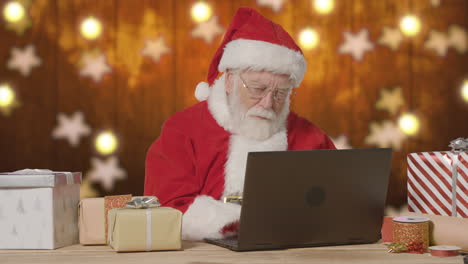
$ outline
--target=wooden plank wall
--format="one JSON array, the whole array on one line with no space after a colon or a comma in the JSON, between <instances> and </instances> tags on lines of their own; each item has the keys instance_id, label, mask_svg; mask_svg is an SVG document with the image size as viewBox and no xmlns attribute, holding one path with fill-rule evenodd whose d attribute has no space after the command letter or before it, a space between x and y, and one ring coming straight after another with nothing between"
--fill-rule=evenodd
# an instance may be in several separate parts
<instances>
[{"instance_id":1,"label":"wooden plank wall","mask_svg":"<svg viewBox=\"0 0 468 264\"><path fill-rule=\"evenodd\" d=\"M6 22L0 21L0 82L9 82L18 94L21 105L8 116L0 115L0 171L10 171L23 168L48 168L56 170L89 171L92 157L101 157L93 147L94 137L100 132L111 128L118 136L120 145L116 154L128 175L126 180L117 181L114 189L109 192L94 184L100 195L132 193L139 196L143 189L145 153L150 144L159 136L161 125L168 116L197 102L193 95L196 83L204 81L211 58L221 39L219 34L211 44L189 34L195 25L190 16L193 0L137 1L109 0L34 0L29 11L34 25L21 37L5 28ZM280 24L296 39L301 29L308 26L314 27L319 33L322 41L318 48L304 52L308 63L308 72L292 103L292 109L315 123L333 137L343 134L347 134L354 148L372 148L363 141L369 133L369 122L388 119L395 120L396 116L374 109L382 88L401 86L406 103L403 109L417 113L421 119L421 133L404 141L402 150L394 153L388 200L389 204L400 205L406 201L406 153L420 151L445 150L450 140L461 136L468 137L468 103L461 101L459 89L461 83L468 75L468 56L450 49L446 57L436 56L434 52L423 48L431 29L447 32L449 25L456 24L468 29L468 0L442 0L439 8L432 7L429 0L337 0L335 9L330 15L319 15L313 11L309 0L287 0L280 13L259 5L253 0L207 0L225 30L236 9L241 6L254 7L267 17ZM69 114L82 110L93 134L84 138L76 148L64 140L54 140L51 135L59 112ZM384 26L397 27L401 17L408 13L414 13L421 17L423 25L421 34L411 39L405 39L396 52L376 43ZM376 49L366 54L363 61L357 62L349 56L338 54L338 46L343 44L343 31L356 32L363 28L368 29ZM80 76L78 66L82 52L98 49L105 54L112 70L99 84ZM43 64L26 77L6 67L11 47L23 47L30 43L34 44ZM96 41L86 41L79 34L79 23L91 14L103 21L104 34ZM156 63L140 54L146 40L161 36L171 50ZM0 0L2 9L7 1Z\"/></svg>"}]
</instances>

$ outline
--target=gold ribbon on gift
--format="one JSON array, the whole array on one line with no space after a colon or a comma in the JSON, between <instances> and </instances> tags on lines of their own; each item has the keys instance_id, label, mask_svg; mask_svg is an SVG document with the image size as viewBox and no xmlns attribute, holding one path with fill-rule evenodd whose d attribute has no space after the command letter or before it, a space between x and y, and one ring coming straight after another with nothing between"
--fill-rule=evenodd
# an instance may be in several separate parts
<instances>
[{"instance_id":1,"label":"gold ribbon on gift","mask_svg":"<svg viewBox=\"0 0 468 264\"><path fill-rule=\"evenodd\" d=\"M451 141L449 145L452 149L452 151L455 155L452 159L448 158L448 160L452 160L452 216L457 216L457 212L456 193L457 189L458 171L458 166L460 161L459 161L461 153L465 151L468 151L468 138L464 139L465 138L458 138L456 139Z\"/></svg>"}]
</instances>

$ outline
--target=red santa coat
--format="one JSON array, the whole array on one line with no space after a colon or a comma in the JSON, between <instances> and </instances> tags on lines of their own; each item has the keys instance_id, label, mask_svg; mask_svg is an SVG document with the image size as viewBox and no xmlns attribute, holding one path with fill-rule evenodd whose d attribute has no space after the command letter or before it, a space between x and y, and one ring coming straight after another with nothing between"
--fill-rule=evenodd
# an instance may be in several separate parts
<instances>
[{"instance_id":1,"label":"red santa coat","mask_svg":"<svg viewBox=\"0 0 468 264\"><path fill-rule=\"evenodd\" d=\"M230 133L230 116L224 86L224 80L222 76L214 85L208 101L204 101L175 114L165 122L160 137L153 143L148 152L146 160L145 195L153 195L158 197L162 205L176 208L184 213L182 231L184 240L200 240L207 237L214 238L222 238L220 230L226 225L239 219L240 211L240 206L235 204L226 204L222 202L222 196L241 193L243 189L246 159L248 151L298 150L319 149L330 149L335 148L329 137L313 124L293 112L289 113L286 128L264 141L252 140Z\"/></svg>"}]
</instances>

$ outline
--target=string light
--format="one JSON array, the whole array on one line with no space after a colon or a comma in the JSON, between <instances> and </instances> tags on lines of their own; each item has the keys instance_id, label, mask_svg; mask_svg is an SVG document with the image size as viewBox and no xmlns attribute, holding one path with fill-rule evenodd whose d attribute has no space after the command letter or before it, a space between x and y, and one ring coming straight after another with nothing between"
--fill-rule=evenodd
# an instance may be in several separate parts
<instances>
[{"instance_id":1,"label":"string light","mask_svg":"<svg viewBox=\"0 0 468 264\"><path fill-rule=\"evenodd\" d=\"M404 113L399 119L399 126L400 128L403 132L404 133L408 135L412 135L416 134L419 130L419 120L414 114L408 113Z\"/></svg>"},{"instance_id":2,"label":"string light","mask_svg":"<svg viewBox=\"0 0 468 264\"><path fill-rule=\"evenodd\" d=\"M192 6L191 13L192 18L197 22L202 22L206 21L210 18L212 14L212 10L210 6L204 2L198 2Z\"/></svg>"},{"instance_id":3,"label":"string light","mask_svg":"<svg viewBox=\"0 0 468 264\"><path fill-rule=\"evenodd\" d=\"M411 37L416 35L420 32L421 28L421 23L419 18L413 15L408 15L404 17L403 17L400 23L400 30L407 36Z\"/></svg>"},{"instance_id":4,"label":"string light","mask_svg":"<svg viewBox=\"0 0 468 264\"><path fill-rule=\"evenodd\" d=\"M314 7L317 12L321 14L327 14L331 12L333 10L334 6L334 1L332 0L314 0Z\"/></svg>"},{"instance_id":5,"label":"string light","mask_svg":"<svg viewBox=\"0 0 468 264\"><path fill-rule=\"evenodd\" d=\"M84 20L81 24L80 30L82 35L87 39L93 40L97 38L101 35L102 30L102 26L100 21L97 19L93 17L89 17Z\"/></svg>"},{"instance_id":6,"label":"string light","mask_svg":"<svg viewBox=\"0 0 468 264\"><path fill-rule=\"evenodd\" d=\"M466 79L463 84L462 87L461 91L462 97L464 101L468 102L468 79Z\"/></svg>"},{"instance_id":7,"label":"string light","mask_svg":"<svg viewBox=\"0 0 468 264\"><path fill-rule=\"evenodd\" d=\"M116 149L118 145L118 143L117 139L113 133L109 131L105 132L103 132L98 135L95 141L95 145L98 152L102 154L107 155L113 153Z\"/></svg>"},{"instance_id":8,"label":"string light","mask_svg":"<svg viewBox=\"0 0 468 264\"><path fill-rule=\"evenodd\" d=\"M19 3L15 1L11 1L6 4L4 8L3 13L4 17L7 22L14 23L19 21L24 18L25 14L25 8Z\"/></svg>"},{"instance_id":9,"label":"string light","mask_svg":"<svg viewBox=\"0 0 468 264\"><path fill-rule=\"evenodd\" d=\"M305 28L307 29L302 30L299 35L299 42L301 46L305 49L310 49L314 48L318 45L319 41L319 37L318 33L314 30L309 28Z\"/></svg>"},{"instance_id":10,"label":"string light","mask_svg":"<svg viewBox=\"0 0 468 264\"><path fill-rule=\"evenodd\" d=\"M0 84L0 107L3 108L7 108L11 106L15 100L15 94L12 88L7 84Z\"/></svg>"}]
</instances>

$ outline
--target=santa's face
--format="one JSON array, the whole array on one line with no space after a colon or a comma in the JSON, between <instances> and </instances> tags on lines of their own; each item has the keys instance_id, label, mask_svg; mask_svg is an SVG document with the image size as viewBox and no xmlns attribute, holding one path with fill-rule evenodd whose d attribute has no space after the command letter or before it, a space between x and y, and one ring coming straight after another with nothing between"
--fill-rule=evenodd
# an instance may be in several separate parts
<instances>
[{"instance_id":1,"label":"santa's face","mask_svg":"<svg viewBox=\"0 0 468 264\"><path fill-rule=\"evenodd\" d=\"M252 139L261 140L265 140L285 127L285 122L289 112L289 96L292 85L288 76L263 71L263 72L248 71L237 74L228 73L226 81L226 90L228 94L228 99L234 125L235 132Z\"/></svg>"}]
</instances>

